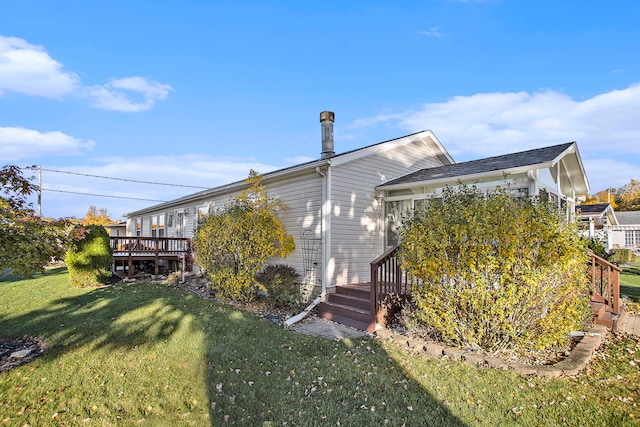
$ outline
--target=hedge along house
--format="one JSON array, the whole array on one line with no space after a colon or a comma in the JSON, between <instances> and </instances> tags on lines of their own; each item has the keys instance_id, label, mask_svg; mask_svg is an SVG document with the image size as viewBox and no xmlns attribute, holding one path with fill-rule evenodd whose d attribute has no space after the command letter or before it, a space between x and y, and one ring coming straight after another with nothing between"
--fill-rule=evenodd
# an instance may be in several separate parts
<instances>
[{"instance_id":1,"label":"hedge along house","mask_svg":"<svg viewBox=\"0 0 640 427\"><path fill-rule=\"evenodd\" d=\"M261 182L267 186L269 197L279 198L288 207L277 215L288 233L294 237L296 248L285 260L274 258L273 263L284 262L295 267L305 283L312 285L323 293L334 290L336 285L369 282L369 262L384 251L384 206L375 187L387 181L420 169L452 164L453 160L431 131L424 131L339 154L334 153L333 129L334 113L324 111L320 116L322 139L322 149L320 159L264 174ZM226 202L247 188L243 180L193 194L127 214L127 236L192 238L197 230L199 219L208 213L223 208Z\"/></svg>"}]
</instances>

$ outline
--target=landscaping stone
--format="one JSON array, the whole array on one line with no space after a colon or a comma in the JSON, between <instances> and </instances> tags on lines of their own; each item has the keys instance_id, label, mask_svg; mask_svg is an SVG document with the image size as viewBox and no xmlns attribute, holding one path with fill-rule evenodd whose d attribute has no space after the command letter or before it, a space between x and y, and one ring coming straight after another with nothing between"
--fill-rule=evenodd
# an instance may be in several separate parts
<instances>
[{"instance_id":1,"label":"landscaping stone","mask_svg":"<svg viewBox=\"0 0 640 427\"><path fill-rule=\"evenodd\" d=\"M386 329L380 329L375 332L375 335L378 340L382 340L391 339L393 335L393 334L390 330Z\"/></svg>"},{"instance_id":2,"label":"landscaping stone","mask_svg":"<svg viewBox=\"0 0 640 427\"><path fill-rule=\"evenodd\" d=\"M465 350L460 349L452 347L445 347L443 350L443 354L448 357L452 360L461 360L462 356L465 352Z\"/></svg>"},{"instance_id":3,"label":"landscaping stone","mask_svg":"<svg viewBox=\"0 0 640 427\"><path fill-rule=\"evenodd\" d=\"M522 363L516 362L512 362L510 363L509 364L509 368L515 372L516 374L526 376L536 375L537 371L535 366L531 365L527 365Z\"/></svg>"},{"instance_id":4,"label":"landscaping stone","mask_svg":"<svg viewBox=\"0 0 640 427\"><path fill-rule=\"evenodd\" d=\"M15 358L23 358L31 354L34 350L33 348L27 348L25 349L24 349L11 353L10 357Z\"/></svg>"},{"instance_id":5,"label":"landscaping stone","mask_svg":"<svg viewBox=\"0 0 640 427\"><path fill-rule=\"evenodd\" d=\"M419 340L412 339L408 339L407 341L407 345L409 349L416 351L423 351L424 349L425 344L423 341Z\"/></svg>"},{"instance_id":6,"label":"landscaping stone","mask_svg":"<svg viewBox=\"0 0 640 427\"><path fill-rule=\"evenodd\" d=\"M425 351L431 356L436 357L442 357L443 355L444 346L434 343L426 343L424 347Z\"/></svg>"},{"instance_id":7,"label":"landscaping stone","mask_svg":"<svg viewBox=\"0 0 640 427\"><path fill-rule=\"evenodd\" d=\"M505 370L509 368L509 363L505 360L500 358L494 357L486 357L485 360L486 364L491 368L497 369L501 369Z\"/></svg>"},{"instance_id":8,"label":"landscaping stone","mask_svg":"<svg viewBox=\"0 0 640 427\"><path fill-rule=\"evenodd\" d=\"M463 360L473 365L482 366L486 363L484 355L477 353L464 353L462 356L462 360Z\"/></svg>"},{"instance_id":9,"label":"landscaping stone","mask_svg":"<svg viewBox=\"0 0 640 427\"><path fill-rule=\"evenodd\" d=\"M545 365L541 366L536 366L536 376L553 379L560 377L563 373L562 369L558 369L555 365Z\"/></svg>"}]
</instances>

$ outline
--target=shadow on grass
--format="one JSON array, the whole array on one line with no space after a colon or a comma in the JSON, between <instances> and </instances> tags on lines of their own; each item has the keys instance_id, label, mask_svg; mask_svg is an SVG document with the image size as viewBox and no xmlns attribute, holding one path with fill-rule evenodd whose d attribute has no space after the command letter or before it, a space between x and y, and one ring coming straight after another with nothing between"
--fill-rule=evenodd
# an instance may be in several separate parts
<instances>
[{"instance_id":1,"label":"shadow on grass","mask_svg":"<svg viewBox=\"0 0 640 427\"><path fill-rule=\"evenodd\" d=\"M86 345L91 345L95 348L110 347L131 347L145 343L161 342L170 338L173 332L177 330L184 313L169 303L163 298L149 298L150 293L137 291L133 286L99 288L80 295L53 299L40 308L15 316L5 314L0 319L0 329L4 337L40 336L46 339L52 352L63 352L68 348ZM135 310L145 310L145 317L126 315ZM51 273L61 275L64 271Z\"/></svg>"},{"instance_id":2,"label":"shadow on grass","mask_svg":"<svg viewBox=\"0 0 640 427\"><path fill-rule=\"evenodd\" d=\"M213 425L228 423L242 425L419 425L460 426L466 425L417 381L376 341L365 339L335 341L301 335L239 311L231 311L225 320L204 319L207 341L208 378L209 398L211 403L210 416Z\"/></svg>"},{"instance_id":3,"label":"shadow on grass","mask_svg":"<svg viewBox=\"0 0 640 427\"><path fill-rule=\"evenodd\" d=\"M377 342L368 339L333 341L301 335L239 310L221 306L209 300L148 284L124 285L91 290L70 296L47 298L47 292L59 295L69 291L62 279L57 286L37 279L21 283L5 295L29 299L34 308L15 313L5 312L0 320L0 330L5 337L41 336L51 345L47 357L56 357L79 347L117 349L156 344L154 352L162 353L163 343L172 339L178 329L203 336L202 340L193 341L194 349L202 357L178 357L180 365L171 367L180 379L180 372L201 371L209 401L202 410L208 413L209 424L272 425L287 423L291 425L417 425L462 426L463 422L425 388ZM166 386L149 378L147 393L163 395ZM128 413L127 418L135 419L139 414Z\"/></svg>"}]
</instances>

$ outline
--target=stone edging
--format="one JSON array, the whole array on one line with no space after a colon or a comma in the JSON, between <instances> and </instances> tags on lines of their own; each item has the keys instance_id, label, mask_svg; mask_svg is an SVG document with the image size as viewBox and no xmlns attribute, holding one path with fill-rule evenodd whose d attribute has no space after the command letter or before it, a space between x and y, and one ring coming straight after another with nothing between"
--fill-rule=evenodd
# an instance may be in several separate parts
<instances>
[{"instance_id":1,"label":"stone edging","mask_svg":"<svg viewBox=\"0 0 640 427\"><path fill-rule=\"evenodd\" d=\"M600 346L607 331L607 327L600 325L594 325L590 329L570 353L568 357L552 365L529 365L518 362L514 362L495 357L491 357L457 348L444 346L438 344L410 338L402 335L396 335L391 331L384 329L376 331L375 336L376 340L391 340L401 346L414 351L423 351L433 357L447 357L453 360L460 360L475 366L483 366L498 369L511 370L520 375L553 378L557 378L563 375L570 376L575 376L589 363L593 356L594 351Z\"/></svg>"}]
</instances>

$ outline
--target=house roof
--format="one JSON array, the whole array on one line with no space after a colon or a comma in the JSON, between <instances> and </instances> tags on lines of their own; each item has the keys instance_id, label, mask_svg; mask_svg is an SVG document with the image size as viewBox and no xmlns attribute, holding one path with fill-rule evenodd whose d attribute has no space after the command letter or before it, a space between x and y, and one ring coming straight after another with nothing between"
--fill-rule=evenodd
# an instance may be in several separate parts
<instances>
[{"instance_id":1,"label":"house roof","mask_svg":"<svg viewBox=\"0 0 640 427\"><path fill-rule=\"evenodd\" d=\"M605 210L611 205L608 203L600 203L598 204L594 204L582 205L576 206L577 211L579 209L583 215L592 214L601 214L605 212Z\"/></svg>"},{"instance_id":2,"label":"house roof","mask_svg":"<svg viewBox=\"0 0 640 427\"><path fill-rule=\"evenodd\" d=\"M575 141L552 146L492 157L419 170L388 182L377 187L379 189L388 190L404 188L430 184L447 183L456 178L462 180L486 177L500 173L518 173L533 169L549 168L568 155L572 156L567 165L567 172L574 183L578 194L588 194L589 187Z\"/></svg>"},{"instance_id":3,"label":"house roof","mask_svg":"<svg viewBox=\"0 0 640 427\"><path fill-rule=\"evenodd\" d=\"M420 139L424 141L442 163L454 163L454 160L430 130L425 130L394 139L381 142L357 149L338 154L330 158L314 160L263 174L263 182L267 183L283 178L287 178L331 165L345 163L375 153L392 149ZM198 192L123 215L128 218L160 210L181 206L227 193L236 191L240 191L246 187L244 180L242 180Z\"/></svg>"},{"instance_id":4,"label":"house roof","mask_svg":"<svg viewBox=\"0 0 640 427\"><path fill-rule=\"evenodd\" d=\"M640 211L622 211L615 213L618 220L618 225L640 225Z\"/></svg>"},{"instance_id":5,"label":"house roof","mask_svg":"<svg viewBox=\"0 0 640 427\"><path fill-rule=\"evenodd\" d=\"M619 225L618 214L620 213L615 213L612 207L609 203L597 203L599 204L580 205L575 207L579 213L583 220L588 221L591 219L598 220L604 220L605 217L608 218L608 223L611 225Z\"/></svg>"}]
</instances>

